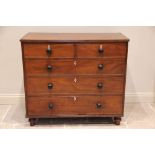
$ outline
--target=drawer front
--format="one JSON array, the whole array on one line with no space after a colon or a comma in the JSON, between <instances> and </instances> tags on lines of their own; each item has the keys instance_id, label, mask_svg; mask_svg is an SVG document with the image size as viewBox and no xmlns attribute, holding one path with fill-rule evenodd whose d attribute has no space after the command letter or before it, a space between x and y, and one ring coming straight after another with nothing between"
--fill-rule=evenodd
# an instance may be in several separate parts
<instances>
[{"instance_id":1,"label":"drawer front","mask_svg":"<svg viewBox=\"0 0 155 155\"><path fill-rule=\"evenodd\" d=\"M25 59L25 64L27 75L39 75L45 74L43 75L56 74L125 74L125 59L117 59L109 60L105 59L105 60L102 59L98 60L78 59L77 61L69 60L60 60L62 61L56 60L44 60L31 60L27 59L26 61Z\"/></svg>"},{"instance_id":2,"label":"drawer front","mask_svg":"<svg viewBox=\"0 0 155 155\"><path fill-rule=\"evenodd\" d=\"M46 59L42 60L37 60L39 59L31 60L27 59L26 61L25 59L25 68L27 72L27 75L37 75L41 74L39 75L45 74L43 75L58 74L71 74L75 73L75 68L74 61L66 60L58 61L60 60L49 60L51 59L44 60Z\"/></svg>"},{"instance_id":3,"label":"drawer front","mask_svg":"<svg viewBox=\"0 0 155 155\"><path fill-rule=\"evenodd\" d=\"M90 57L126 57L127 52L127 48L126 43L106 43L102 44L77 44L76 47L77 53L77 57L83 57L81 58Z\"/></svg>"},{"instance_id":4,"label":"drawer front","mask_svg":"<svg viewBox=\"0 0 155 155\"><path fill-rule=\"evenodd\" d=\"M83 59L79 59L77 62L76 71L77 74L125 74L125 72L126 64L125 59L107 59L91 60L85 59L87 60Z\"/></svg>"},{"instance_id":5,"label":"drawer front","mask_svg":"<svg viewBox=\"0 0 155 155\"><path fill-rule=\"evenodd\" d=\"M68 97L64 96L55 96L51 97L46 97L48 98L42 97L44 98L38 97L29 97L28 100L27 105L28 111L28 115L34 116L41 115L45 117L46 116L62 116L81 115L112 115L114 114L121 115L123 110L121 109L123 108L122 103L122 96L73 96Z\"/></svg>"},{"instance_id":6,"label":"drawer front","mask_svg":"<svg viewBox=\"0 0 155 155\"><path fill-rule=\"evenodd\" d=\"M24 44L24 57L27 58L27 57L30 58L35 58L33 57L38 58L43 57L47 58L51 57L58 58L56 57L60 58L58 57L62 58L60 57L69 58L73 58L74 56L74 48L73 44Z\"/></svg>"},{"instance_id":7,"label":"drawer front","mask_svg":"<svg viewBox=\"0 0 155 155\"><path fill-rule=\"evenodd\" d=\"M124 79L124 77L94 77L96 76L90 77L86 77L82 76L74 77L72 76L68 77L64 77L58 76L60 77L41 77L35 78L37 77L31 77L27 78L27 85L28 95L37 94L41 94L60 93L64 94L69 93L113 93L123 93Z\"/></svg>"}]
</instances>

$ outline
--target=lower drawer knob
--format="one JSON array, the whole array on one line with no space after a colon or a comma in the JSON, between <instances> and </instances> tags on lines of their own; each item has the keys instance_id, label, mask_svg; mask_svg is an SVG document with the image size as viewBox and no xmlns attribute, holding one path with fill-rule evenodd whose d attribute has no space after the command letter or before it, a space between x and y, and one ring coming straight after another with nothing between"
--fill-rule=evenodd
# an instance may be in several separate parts
<instances>
[{"instance_id":1,"label":"lower drawer knob","mask_svg":"<svg viewBox=\"0 0 155 155\"><path fill-rule=\"evenodd\" d=\"M96 106L98 109L102 108L102 104L101 103L97 103Z\"/></svg>"},{"instance_id":2,"label":"lower drawer knob","mask_svg":"<svg viewBox=\"0 0 155 155\"><path fill-rule=\"evenodd\" d=\"M53 104L51 103L49 103L48 106L49 109L53 109Z\"/></svg>"},{"instance_id":3,"label":"lower drawer knob","mask_svg":"<svg viewBox=\"0 0 155 155\"><path fill-rule=\"evenodd\" d=\"M100 90L103 86L103 83L98 83L97 86Z\"/></svg>"},{"instance_id":4,"label":"lower drawer knob","mask_svg":"<svg viewBox=\"0 0 155 155\"><path fill-rule=\"evenodd\" d=\"M52 89L53 88L53 84L51 83L48 84L48 89Z\"/></svg>"},{"instance_id":5,"label":"lower drawer knob","mask_svg":"<svg viewBox=\"0 0 155 155\"><path fill-rule=\"evenodd\" d=\"M102 70L104 66L103 64L99 64L98 67L99 70Z\"/></svg>"},{"instance_id":6,"label":"lower drawer knob","mask_svg":"<svg viewBox=\"0 0 155 155\"><path fill-rule=\"evenodd\" d=\"M52 71L53 67L50 65L48 65L47 68L48 71Z\"/></svg>"}]
</instances>

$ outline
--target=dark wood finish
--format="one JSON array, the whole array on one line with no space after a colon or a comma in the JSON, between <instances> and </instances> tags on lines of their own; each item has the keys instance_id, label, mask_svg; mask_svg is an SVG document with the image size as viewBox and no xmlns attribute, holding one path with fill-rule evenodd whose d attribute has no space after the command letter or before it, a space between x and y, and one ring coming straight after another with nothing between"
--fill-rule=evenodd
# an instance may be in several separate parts
<instances>
[{"instance_id":1,"label":"dark wood finish","mask_svg":"<svg viewBox=\"0 0 155 155\"><path fill-rule=\"evenodd\" d=\"M39 118L76 117L113 117L113 124L119 125L124 111L125 86L126 76L126 70L128 46L129 39L120 33L110 34L74 34L58 34L36 33L29 33L21 39L24 75L25 96L26 108L26 115L29 119L31 127L37 123Z\"/></svg>"},{"instance_id":2,"label":"dark wood finish","mask_svg":"<svg viewBox=\"0 0 155 155\"><path fill-rule=\"evenodd\" d=\"M97 115L112 115L114 114L121 115L122 111L122 97L120 96L88 96L84 95L86 96L61 96L57 97L53 96L54 97L29 97L28 100L28 115L35 117L36 116L41 116L43 115L48 118L48 117L53 116L63 116L76 115L74 116L83 115L92 115L90 116ZM49 105L52 105L52 108L49 108ZM99 104L101 104L102 105L98 107Z\"/></svg>"},{"instance_id":3,"label":"dark wood finish","mask_svg":"<svg viewBox=\"0 0 155 155\"><path fill-rule=\"evenodd\" d=\"M75 76L63 77L59 76L61 77L31 77L27 79L27 85L28 95L41 94L61 93L62 94L70 93L72 94L76 93L93 94L101 93L105 94L109 93L116 94L116 93L121 94L123 93L123 82L124 78L122 77L101 77L91 76L93 77L87 76ZM50 90L48 87L48 84L52 84L53 86ZM102 84L102 86L99 86L98 88L98 84ZM75 81L76 79L76 83Z\"/></svg>"},{"instance_id":4,"label":"dark wood finish","mask_svg":"<svg viewBox=\"0 0 155 155\"><path fill-rule=\"evenodd\" d=\"M114 117L114 122L116 125L120 125L121 117Z\"/></svg>"},{"instance_id":5,"label":"dark wood finish","mask_svg":"<svg viewBox=\"0 0 155 155\"><path fill-rule=\"evenodd\" d=\"M29 118L30 126L33 126L37 124L38 120L38 118Z\"/></svg>"}]
</instances>

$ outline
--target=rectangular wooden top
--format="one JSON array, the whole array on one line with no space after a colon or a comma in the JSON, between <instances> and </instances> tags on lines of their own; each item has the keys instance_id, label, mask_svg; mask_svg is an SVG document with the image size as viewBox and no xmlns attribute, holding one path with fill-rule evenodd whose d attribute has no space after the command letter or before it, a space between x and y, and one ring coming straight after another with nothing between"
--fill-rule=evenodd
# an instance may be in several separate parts
<instances>
[{"instance_id":1,"label":"rectangular wooden top","mask_svg":"<svg viewBox=\"0 0 155 155\"><path fill-rule=\"evenodd\" d=\"M120 33L28 33L19 41L24 42L127 42L130 40L127 37Z\"/></svg>"}]
</instances>

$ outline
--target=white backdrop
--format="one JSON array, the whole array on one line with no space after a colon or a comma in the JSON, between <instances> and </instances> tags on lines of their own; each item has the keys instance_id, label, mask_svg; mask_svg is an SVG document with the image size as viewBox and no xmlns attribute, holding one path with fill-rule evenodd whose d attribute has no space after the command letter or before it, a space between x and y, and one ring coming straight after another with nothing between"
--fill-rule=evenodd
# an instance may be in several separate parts
<instances>
[{"instance_id":1,"label":"white backdrop","mask_svg":"<svg viewBox=\"0 0 155 155\"><path fill-rule=\"evenodd\" d=\"M24 93L23 88L23 75L22 60L20 42L20 38L24 35L29 32L55 32L53 33L74 32L76 33L81 32L99 33L110 32L120 32L127 36L130 40L129 44L128 61L127 73L126 92L129 96L136 95L148 97L154 98L155 86L155 27L108 27L68 27L70 26L64 27L36 27L0 27L0 96L15 95L21 95Z\"/></svg>"}]
</instances>

